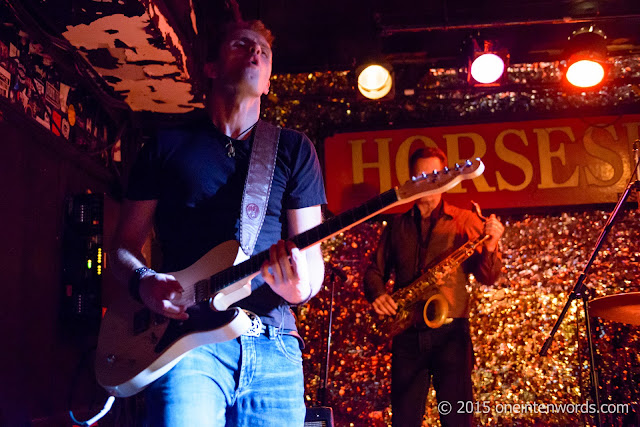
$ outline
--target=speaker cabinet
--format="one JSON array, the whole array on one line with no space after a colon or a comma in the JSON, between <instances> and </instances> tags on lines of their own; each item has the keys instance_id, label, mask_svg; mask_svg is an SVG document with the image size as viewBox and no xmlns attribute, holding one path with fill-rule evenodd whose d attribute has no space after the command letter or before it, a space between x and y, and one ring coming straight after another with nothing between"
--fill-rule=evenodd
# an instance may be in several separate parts
<instances>
[{"instance_id":1,"label":"speaker cabinet","mask_svg":"<svg viewBox=\"0 0 640 427\"><path fill-rule=\"evenodd\" d=\"M304 427L332 427L334 426L332 409L329 407L310 407L312 408L307 408L304 425Z\"/></svg>"}]
</instances>

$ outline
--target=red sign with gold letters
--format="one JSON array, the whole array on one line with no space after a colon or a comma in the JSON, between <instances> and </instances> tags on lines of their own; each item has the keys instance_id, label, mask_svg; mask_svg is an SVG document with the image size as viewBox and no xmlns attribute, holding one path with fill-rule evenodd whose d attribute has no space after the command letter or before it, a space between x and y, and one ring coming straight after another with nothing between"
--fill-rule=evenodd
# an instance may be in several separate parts
<instances>
[{"instance_id":1,"label":"red sign with gold letters","mask_svg":"<svg viewBox=\"0 0 640 427\"><path fill-rule=\"evenodd\" d=\"M325 140L325 175L329 211L339 213L360 204L374 196L410 179L407 159L413 151L424 146L437 146L447 154L450 167L469 158L481 158L486 168L484 174L470 181L465 181L447 193L446 199L453 204L466 206L470 200L478 201L484 209L497 209L527 207L562 206L616 202L620 194L625 188L635 162L632 147L635 140L639 138L640 115L625 115L515 122L374 131L337 134ZM394 211L407 210L403 207Z\"/></svg>"}]
</instances>

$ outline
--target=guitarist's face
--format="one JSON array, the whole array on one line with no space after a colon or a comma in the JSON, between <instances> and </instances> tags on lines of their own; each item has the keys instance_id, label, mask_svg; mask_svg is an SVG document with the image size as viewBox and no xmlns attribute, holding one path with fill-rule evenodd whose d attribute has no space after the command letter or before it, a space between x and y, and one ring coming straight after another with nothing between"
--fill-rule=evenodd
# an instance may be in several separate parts
<instances>
[{"instance_id":1,"label":"guitarist's face","mask_svg":"<svg viewBox=\"0 0 640 427\"><path fill-rule=\"evenodd\" d=\"M426 158L419 158L414 165L414 170L411 171L413 176L417 176L423 173L429 174L436 170L441 170L445 166L439 158L435 157L430 157ZM441 199L441 192L436 194L428 195L421 198L417 201L417 203L423 215L430 212L437 207Z\"/></svg>"},{"instance_id":2,"label":"guitarist's face","mask_svg":"<svg viewBox=\"0 0 640 427\"><path fill-rule=\"evenodd\" d=\"M235 91L245 92L258 97L269 92L270 76L272 68L272 54L270 46L262 35L250 29L239 29L230 34L221 46L219 56L215 62L209 63L206 71L209 77L215 80L222 86L233 87Z\"/></svg>"}]
</instances>

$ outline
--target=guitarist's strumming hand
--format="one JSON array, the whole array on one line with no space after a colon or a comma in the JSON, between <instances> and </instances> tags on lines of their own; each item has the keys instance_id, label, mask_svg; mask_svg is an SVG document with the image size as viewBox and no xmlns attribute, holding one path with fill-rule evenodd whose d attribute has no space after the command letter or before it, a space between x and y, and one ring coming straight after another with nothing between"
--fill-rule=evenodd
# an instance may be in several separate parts
<instances>
[{"instance_id":1,"label":"guitarist's strumming hand","mask_svg":"<svg viewBox=\"0 0 640 427\"><path fill-rule=\"evenodd\" d=\"M186 312L187 305L181 300L183 289L177 280L171 275L159 273L145 275L140 279L139 290L140 297L145 305L153 311L169 318L180 320L186 320L189 316Z\"/></svg>"},{"instance_id":2,"label":"guitarist's strumming hand","mask_svg":"<svg viewBox=\"0 0 640 427\"><path fill-rule=\"evenodd\" d=\"M395 315L398 307L396 303L390 295L385 293L378 297L373 301L372 305L376 313L382 315Z\"/></svg>"},{"instance_id":3,"label":"guitarist's strumming hand","mask_svg":"<svg viewBox=\"0 0 640 427\"><path fill-rule=\"evenodd\" d=\"M277 244L272 245L269 250L270 259L264 262L261 268L261 274L267 284L272 288L275 293L279 295L291 304L298 304L307 300L311 297L312 292L309 277L309 271L306 256L292 242L288 241L279 240Z\"/></svg>"}]
</instances>

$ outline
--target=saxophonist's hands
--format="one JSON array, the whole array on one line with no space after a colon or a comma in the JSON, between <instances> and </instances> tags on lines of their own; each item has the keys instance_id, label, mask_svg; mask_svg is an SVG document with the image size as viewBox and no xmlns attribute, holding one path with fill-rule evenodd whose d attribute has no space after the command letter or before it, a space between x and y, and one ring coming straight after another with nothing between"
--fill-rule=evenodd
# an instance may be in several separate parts
<instances>
[{"instance_id":1,"label":"saxophonist's hands","mask_svg":"<svg viewBox=\"0 0 640 427\"><path fill-rule=\"evenodd\" d=\"M484 228L484 233L489 236L489 240L485 241L484 245L489 252L494 252L498 246L498 242L505 230L504 226L502 224L493 213L489 218L485 221Z\"/></svg>"},{"instance_id":2,"label":"saxophonist's hands","mask_svg":"<svg viewBox=\"0 0 640 427\"><path fill-rule=\"evenodd\" d=\"M498 246L498 242L505 230L503 225L494 214L491 214L489 218L483 217L479 204L471 200L472 209L484 223L483 233L489 236L489 239L484 242L484 247L490 252L494 252Z\"/></svg>"},{"instance_id":3,"label":"saxophonist's hands","mask_svg":"<svg viewBox=\"0 0 640 427\"><path fill-rule=\"evenodd\" d=\"M381 295L373 301L372 305L376 313L383 315L389 315L391 316L396 314L397 307L398 307L396 303L393 299L389 294L386 293Z\"/></svg>"}]
</instances>

